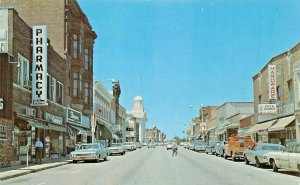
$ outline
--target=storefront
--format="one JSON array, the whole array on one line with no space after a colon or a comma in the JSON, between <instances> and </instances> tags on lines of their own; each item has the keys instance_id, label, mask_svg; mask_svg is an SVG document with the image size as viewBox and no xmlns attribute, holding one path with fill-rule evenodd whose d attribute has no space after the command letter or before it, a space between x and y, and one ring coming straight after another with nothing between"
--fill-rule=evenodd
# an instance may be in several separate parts
<instances>
[{"instance_id":1,"label":"storefront","mask_svg":"<svg viewBox=\"0 0 300 185\"><path fill-rule=\"evenodd\" d=\"M282 118L281 118L272 126L268 129L269 133L269 139L270 143L282 144L282 145L286 146L288 142L295 141L296 139L296 132L295 121L295 117L294 115L286 117Z\"/></svg>"},{"instance_id":2,"label":"storefront","mask_svg":"<svg viewBox=\"0 0 300 185\"><path fill-rule=\"evenodd\" d=\"M278 120L273 120L269 121L262 123L255 124L254 126L247 131L246 130L245 135L250 135L253 141L258 142L267 143L269 142L268 131L268 129Z\"/></svg>"},{"instance_id":3,"label":"storefront","mask_svg":"<svg viewBox=\"0 0 300 185\"><path fill-rule=\"evenodd\" d=\"M81 113L73 109L69 108L67 110L67 128L68 134L66 138L66 143L67 153L75 149L75 145L81 143L87 143L87 133L85 129L81 127L82 121L82 117Z\"/></svg>"},{"instance_id":4,"label":"storefront","mask_svg":"<svg viewBox=\"0 0 300 185\"><path fill-rule=\"evenodd\" d=\"M24 150L20 150L24 147L27 146L29 147L29 161L30 161L35 158L35 142L38 137L40 138L44 145L42 157L49 157L50 145L50 141L48 138L50 137L50 133L49 128L46 123L42 120L36 119L23 115L18 115L18 117L15 121L14 135L13 135L15 147L16 148L15 153L18 157L20 161L26 161L26 153L24 153Z\"/></svg>"}]
</instances>

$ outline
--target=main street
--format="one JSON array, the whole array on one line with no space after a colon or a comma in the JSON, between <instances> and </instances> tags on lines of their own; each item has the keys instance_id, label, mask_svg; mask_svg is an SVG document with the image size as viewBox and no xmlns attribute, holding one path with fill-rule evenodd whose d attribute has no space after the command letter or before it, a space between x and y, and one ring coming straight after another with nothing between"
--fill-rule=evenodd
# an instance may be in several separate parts
<instances>
[{"instance_id":1,"label":"main street","mask_svg":"<svg viewBox=\"0 0 300 185\"><path fill-rule=\"evenodd\" d=\"M1 185L15 185L19 184L26 185L78 185L156 185L299 185L300 181L299 174L295 173L282 173L284 172L275 173L270 169L266 168L260 169L253 166L248 166L241 162L235 162L211 155L193 152L183 148L179 148L178 157L172 157L172 150L167 151L166 147L161 146L154 148L145 148L132 152L127 152L125 156L110 156L108 161L104 161L99 163L83 163L71 164L26 175L0 182Z\"/></svg>"}]
</instances>

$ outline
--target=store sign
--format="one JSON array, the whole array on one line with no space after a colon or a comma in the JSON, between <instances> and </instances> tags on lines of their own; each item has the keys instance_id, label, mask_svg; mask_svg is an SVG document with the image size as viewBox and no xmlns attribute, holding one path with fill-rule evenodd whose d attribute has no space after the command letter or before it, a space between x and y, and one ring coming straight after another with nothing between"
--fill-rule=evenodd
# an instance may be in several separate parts
<instances>
[{"instance_id":1,"label":"store sign","mask_svg":"<svg viewBox=\"0 0 300 185\"><path fill-rule=\"evenodd\" d=\"M47 111L45 114L46 120L47 120L51 122L56 124L61 125L63 124L63 118L49 113Z\"/></svg>"},{"instance_id":2,"label":"store sign","mask_svg":"<svg viewBox=\"0 0 300 185\"><path fill-rule=\"evenodd\" d=\"M33 51L32 78L32 106L47 106L47 52L47 26L45 25L43 26L33 26Z\"/></svg>"},{"instance_id":3,"label":"store sign","mask_svg":"<svg viewBox=\"0 0 300 185\"><path fill-rule=\"evenodd\" d=\"M276 104L259 104L258 107L258 114L261 115L273 115L277 114L277 108Z\"/></svg>"},{"instance_id":4,"label":"store sign","mask_svg":"<svg viewBox=\"0 0 300 185\"><path fill-rule=\"evenodd\" d=\"M70 108L68 108L67 113L67 120L68 122L76 124L81 125L81 113Z\"/></svg>"},{"instance_id":5,"label":"store sign","mask_svg":"<svg viewBox=\"0 0 300 185\"><path fill-rule=\"evenodd\" d=\"M277 99L276 84L276 65L268 65L268 71L269 87L269 100L275 100Z\"/></svg>"}]
</instances>

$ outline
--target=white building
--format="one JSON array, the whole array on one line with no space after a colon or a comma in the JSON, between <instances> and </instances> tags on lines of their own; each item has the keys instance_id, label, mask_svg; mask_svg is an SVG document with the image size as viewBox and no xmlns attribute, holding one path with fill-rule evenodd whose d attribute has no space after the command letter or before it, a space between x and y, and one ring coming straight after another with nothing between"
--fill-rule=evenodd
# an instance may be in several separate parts
<instances>
[{"instance_id":1,"label":"white building","mask_svg":"<svg viewBox=\"0 0 300 185\"><path fill-rule=\"evenodd\" d=\"M128 111L128 114L135 118L130 120L134 120L135 124L134 127L135 125L134 129L136 133L136 137L137 137L139 141L144 143L145 141L145 125L147 121L147 115L145 109L144 110L143 100L140 96L136 96L134 99L133 104L133 109L130 111Z\"/></svg>"}]
</instances>

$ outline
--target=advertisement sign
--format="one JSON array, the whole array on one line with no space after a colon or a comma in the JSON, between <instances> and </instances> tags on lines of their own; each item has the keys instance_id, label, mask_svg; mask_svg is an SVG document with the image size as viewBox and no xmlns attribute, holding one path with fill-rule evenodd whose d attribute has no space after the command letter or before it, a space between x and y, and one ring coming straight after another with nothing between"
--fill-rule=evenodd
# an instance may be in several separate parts
<instances>
[{"instance_id":1,"label":"advertisement sign","mask_svg":"<svg viewBox=\"0 0 300 185\"><path fill-rule=\"evenodd\" d=\"M33 26L33 52L32 79L32 106L44 106L48 105L47 102L47 26L45 25L43 26Z\"/></svg>"},{"instance_id":2,"label":"advertisement sign","mask_svg":"<svg viewBox=\"0 0 300 185\"><path fill-rule=\"evenodd\" d=\"M276 104L259 104L258 107L258 114L261 115L273 115L277 114L277 108Z\"/></svg>"},{"instance_id":3,"label":"advertisement sign","mask_svg":"<svg viewBox=\"0 0 300 185\"><path fill-rule=\"evenodd\" d=\"M63 124L63 118L52 114L47 112L45 114L46 120L47 120L51 122L56 124L61 125Z\"/></svg>"},{"instance_id":4,"label":"advertisement sign","mask_svg":"<svg viewBox=\"0 0 300 185\"><path fill-rule=\"evenodd\" d=\"M275 100L277 99L276 84L276 65L268 65L268 71L269 87L269 100Z\"/></svg>"},{"instance_id":5,"label":"advertisement sign","mask_svg":"<svg viewBox=\"0 0 300 185\"><path fill-rule=\"evenodd\" d=\"M72 123L79 125L81 125L81 113L70 108L68 108L67 113L67 122Z\"/></svg>"}]
</instances>

